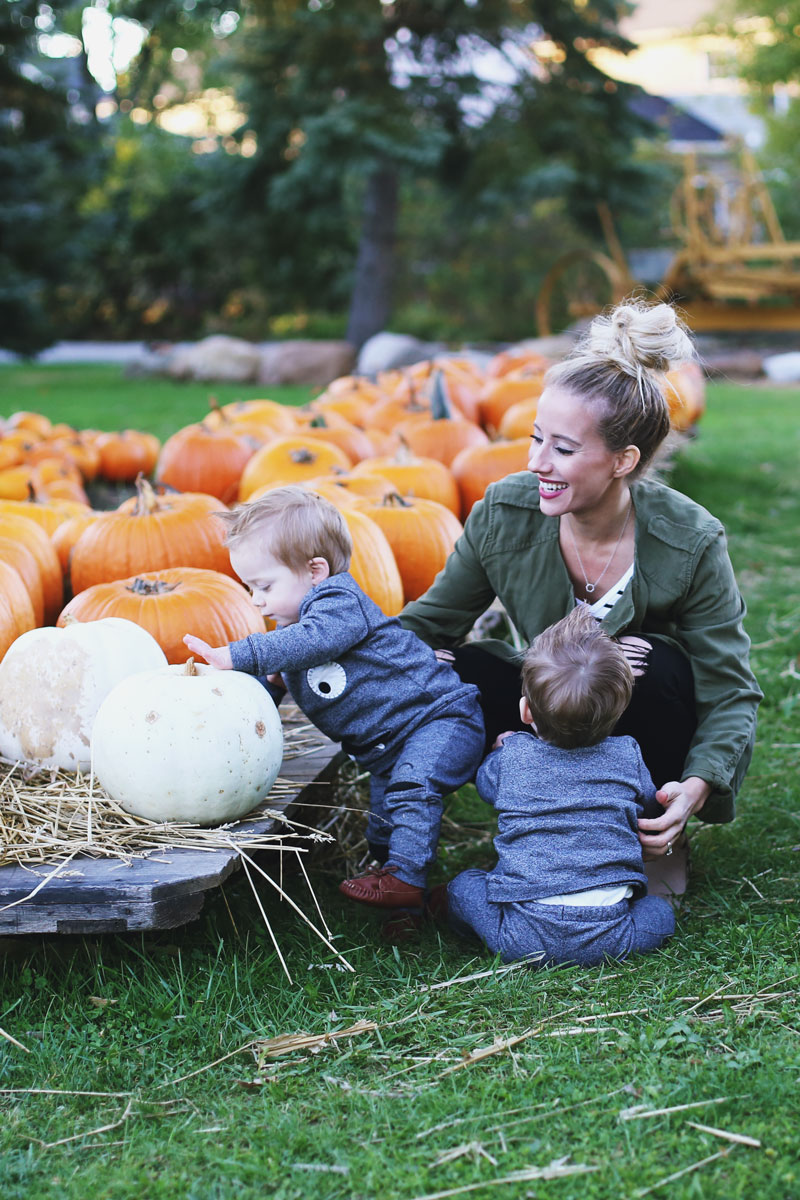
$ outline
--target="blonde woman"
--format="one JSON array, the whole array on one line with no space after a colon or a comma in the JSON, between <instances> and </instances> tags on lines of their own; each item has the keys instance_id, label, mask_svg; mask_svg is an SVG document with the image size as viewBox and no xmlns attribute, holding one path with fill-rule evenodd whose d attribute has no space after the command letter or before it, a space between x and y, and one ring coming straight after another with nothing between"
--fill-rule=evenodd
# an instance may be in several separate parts
<instances>
[{"instance_id":1,"label":"blonde woman","mask_svg":"<svg viewBox=\"0 0 800 1200\"><path fill-rule=\"evenodd\" d=\"M631 301L596 319L574 354L548 372L533 431L528 469L494 484L472 512L449 561L427 593L405 608L400 620L451 661L462 678L479 686L490 747L499 731L519 728L520 660L508 643L488 641L460 645L476 619L498 597L525 644L582 602L586 603L608 634L621 640L636 677L632 699L613 733L634 736L657 787L664 815L639 822L640 838L648 865L652 891L678 895L686 889L686 824L693 814L710 823L733 819L734 800L752 755L760 691L748 664L749 640L743 628L744 607L729 559L723 525L701 506L645 473L670 429L661 376L673 364L695 356L692 341L671 307Z\"/></svg>"}]
</instances>

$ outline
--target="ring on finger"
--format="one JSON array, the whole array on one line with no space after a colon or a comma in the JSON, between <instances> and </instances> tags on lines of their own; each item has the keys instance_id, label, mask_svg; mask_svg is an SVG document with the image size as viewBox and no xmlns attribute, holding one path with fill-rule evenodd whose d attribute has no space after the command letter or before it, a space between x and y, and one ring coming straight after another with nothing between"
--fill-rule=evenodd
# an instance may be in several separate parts
<instances>
[{"instance_id":1,"label":"ring on finger","mask_svg":"<svg viewBox=\"0 0 800 1200\"><path fill-rule=\"evenodd\" d=\"M665 855L668 856L672 854L673 852L672 842L669 841L666 848Z\"/></svg>"}]
</instances>

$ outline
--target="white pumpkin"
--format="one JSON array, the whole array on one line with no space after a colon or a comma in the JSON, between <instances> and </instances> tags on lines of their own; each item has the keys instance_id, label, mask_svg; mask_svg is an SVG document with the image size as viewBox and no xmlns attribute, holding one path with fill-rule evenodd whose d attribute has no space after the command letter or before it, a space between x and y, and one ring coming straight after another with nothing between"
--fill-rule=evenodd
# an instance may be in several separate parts
<instances>
[{"instance_id":1,"label":"white pumpkin","mask_svg":"<svg viewBox=\"0 0 800 1200\"><path fill-rule=\"evenodd\" d=\"M0 663L0 754L13 761L23 760L47 768L88 771L90 766L90 741L94 719L103 699L120 681L133 673L165 666L167 660L157 641L145 630L130 620L111 617L89 622L72 621L63 627L41 627L24 633L13 642Z\"/></svg>"},{"instance_id":2,"label":"white pumpkin","mask_svg":"<svg viewBox=\"0 0 800 1200\"><path fill-rule=\"evenodd\" d=\"M190 663L170 666L130 677L118 685L100 705L92 734L93 772L101 785L126 811L159 822L170 821L212 826L234 821L253 809L269 792L280 769L283 753L282 728L278 712L266 689L252 676L236 671L222 671Z\"/></svg>"}]
</instances>

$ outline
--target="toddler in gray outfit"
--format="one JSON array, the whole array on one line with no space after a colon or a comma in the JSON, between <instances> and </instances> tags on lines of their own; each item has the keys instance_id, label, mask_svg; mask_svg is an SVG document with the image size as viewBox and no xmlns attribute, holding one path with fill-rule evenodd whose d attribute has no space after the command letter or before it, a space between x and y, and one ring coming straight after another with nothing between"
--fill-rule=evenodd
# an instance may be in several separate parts
<instances>
[{"instance_id":1,"label":"toddler in gray outfit","mask_svg":"<svg viewBox=\"0 0 800 1200\"><path fill-rule=\"evenodd\" d=\"M381 908L421 907L428 870L436 855L444 796L474 777L484 749L484 726L476 686L463 683L452 668L396 619L387 617L347 572L353 545L343 516L330 502L303 488L288 485L219 515L228 526L226 541L234 570L249 588L257 608L278 627L217 648L188 633L183 640L190 650L217 668L241 670L259 677L277 701L287 688L305 715L370 773L371 799L367 838L374 858L385 864L341 884L341 890L352 899Z\"/></svg>"},{"instance_id":2,"label":"toddler in gray outfit","mask_svg":"<svg viewBox=\"0 0 800 1200\"><path fill-rule=\"evenodd\" d=\"M502 734L477 773L477 791L498 813L497 864L491 871L465 870L446 886L448 923L461 934L476 935L506 962L529 959L540 964L573 963L592 965L657 948L675 931L674 913L666 899L647 895L637 817L658 816L663 812L637 743L630 737L608 736L630 700L634 677L621 648L607 636L584 604L541 634L524 657L521 718L534 731ZM440 892L432 902L441 906L445 896Z\"/></svg>"}]
</instances>

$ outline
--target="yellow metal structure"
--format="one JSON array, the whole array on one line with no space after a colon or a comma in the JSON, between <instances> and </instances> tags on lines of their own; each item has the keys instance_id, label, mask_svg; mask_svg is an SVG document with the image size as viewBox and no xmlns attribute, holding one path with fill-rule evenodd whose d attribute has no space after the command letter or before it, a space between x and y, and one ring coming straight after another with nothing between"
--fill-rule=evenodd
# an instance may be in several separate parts
<instances>
[{"instance_id":1,"label":"yellow metal structure","mask_svg":"<svg viewBox=\"0 0 800 1200\"><path fill-rule=\"evenodd\" d=\"M690 327L699 330L800 330L800 242L786 241L764 180L750 151L741 150L737 172L727 176L700 166L694 153L684 156L684 175L671 201L672 230L681 244L656 291L657 298L672 300L680 306ZM545 277L537 301L536 312L539 334L552 332L552 317L560 295L562 308L573 321L594 314L641 287L632 276L607 206L599 205L598 212L609 252L573 251L558 260Z\"/></svg>"}]
</instances>

